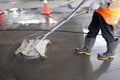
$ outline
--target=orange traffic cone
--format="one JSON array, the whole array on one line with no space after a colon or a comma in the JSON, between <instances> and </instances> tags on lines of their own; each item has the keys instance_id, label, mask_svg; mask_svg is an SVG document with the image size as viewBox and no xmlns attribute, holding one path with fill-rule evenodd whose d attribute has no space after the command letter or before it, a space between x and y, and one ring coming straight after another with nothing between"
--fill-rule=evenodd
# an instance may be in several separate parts
<instances>
[{"instance_id":1,"label":"orange traffic cone","mask_svg":"<svg viewBox=\"0 0 120 80\"><path fill-rule=\"evenodd\" d=\"M3 24L4 22L3 16L2 16L4 13L4 11L0 11L0 24Z\"/></svg>"},{"instance_id":2,"label":"orange traffic cone","mask_svg":"<svg viewBox=\"0 0 120 80\"><path fill-rule=\"evenodd\" d=\"M52 11L50 9L49 11L48 4L47 0L44 0L43 3L43 12L42 10L41 14L46 14L47 15L51 14Z\"/></svg>"}]
</instances>

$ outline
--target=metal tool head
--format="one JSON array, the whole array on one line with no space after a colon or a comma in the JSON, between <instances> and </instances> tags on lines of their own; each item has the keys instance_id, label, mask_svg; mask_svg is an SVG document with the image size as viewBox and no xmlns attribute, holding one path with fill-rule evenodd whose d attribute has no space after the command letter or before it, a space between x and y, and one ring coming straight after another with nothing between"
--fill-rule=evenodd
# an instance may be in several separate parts
<instances>
[{"instance_id":1,"label":"metal tool head","mask_svg":"<svg viewBox=\"0 0 120 80\"><path fill-rule=\"evenodd\" d=\"M43 58L47 58L47 56L45 54L48 42L49 44L50 42L50 41L46 39L44 40L34 40L36 39L28 40L24 39L21 45L15 52L16 55L20 53L20 54L24 55L25 58L29 59L33 59L41 57ZM37 44L33 49L34 44L36 44L37 42Z\"/></svg>"}]
</instances>

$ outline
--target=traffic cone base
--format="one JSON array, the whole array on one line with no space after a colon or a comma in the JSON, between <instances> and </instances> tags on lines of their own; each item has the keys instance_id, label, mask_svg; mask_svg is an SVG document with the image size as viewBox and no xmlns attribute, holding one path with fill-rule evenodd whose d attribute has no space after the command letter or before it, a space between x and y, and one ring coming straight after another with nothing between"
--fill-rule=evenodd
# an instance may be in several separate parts
<instances>
[{"instance_id":1,"label":"traffic cone base","mask_svg":"<svg viewBox=\"0 0 120 80\"><path fill-rule=\"evenodd\" d=\"M4 11L0 11L0 15L3 15L4 13Z\"/></svg>"},{"instance_id":2,"label":"traffic cone base","mask_svg":"<svg viewBox=\"0 0 120 80\"><path fill-rule=\"evenodd\" d=\"M46 14L47 15L51 14L52 10L48 10L50 11L42 11L41 14Z\"/></svg>"}]
</instances>

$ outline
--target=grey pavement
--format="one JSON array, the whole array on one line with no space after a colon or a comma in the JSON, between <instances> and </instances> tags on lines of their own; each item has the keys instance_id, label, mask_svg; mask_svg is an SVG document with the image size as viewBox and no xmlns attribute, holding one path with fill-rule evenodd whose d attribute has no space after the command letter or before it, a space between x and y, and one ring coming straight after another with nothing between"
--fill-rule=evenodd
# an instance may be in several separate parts
<instances>
[{"instance_id":1,"label":"grey pavement","mask_svg":"<svg viewBox=\"0 0 120 80\"><path fill-rule=\"evenodd\" d=\"M43 7L43 1L34 1L36 0L28 1L22 0L20 1L14 1L4 2L0 1L0 10L4 10L12 8L32 8ZM75 8L78 4L79 6L79 3L83 0L74 0L76 1L72 0L67 0L69 1L65 0L56 0L52 1L48 1L48 5L50 9L51 7L51 9L57 7L66 5L70 5L72 9L73 8ZM88 1L84 6L89 6L89 4L90 4L92 0Z\"/></svg>"},{"instance_id":2,"label":"grey pavement","mask_svg":"<svg viewBox=\"0 0 120 80\"><path fill-rule=\"evenodd\" d=\"M97 59L97 54L106 51L106 43L101 34L98 35L94 46L92 50L92 54L91 56L77 55L74 54L74 48L78 47L82 47L84 43L84 39L87 32L88 32L87 28L90 22L92 15L92 13L87 13L89 14L85 14L74 17L62 26L49 36L47 37L52 43L51 45L47 46L47 50L46 54L48 58L44 60L40 58L29 60L30 59L25 59L15 55L15 51L19 46L20 45L22 40L27 39L25 38L30 39L40 35L42 35L47 32L57 24L57 23L53 24L43 23L37 24L23 25L9 24L1 26L0 39L0 80L118 80L120 79L119 75L120 71L120 66L119 62L120 58L119 51L120 53L120 45L118 46L115 59L107 61L102 61ZM64 19L69 13L65 13L61 12L63 13L52 13L49 17L54 17L56 21L60 21ZM37 12L33 13L26 13L24 17L21 18L25 18L25 16L37 15L37 17L44 18L44 16ZM115 28L116 36L120 37L119 33L120 28L118 24ZM14 18L12 18L5 18L5 21L10 20ZM6 13L4 17L9 17L13 15L6 15Z\"/></svg>"},{"instance_id":3,"label":"grey pavement","mask_svg":"<svg viewBox=\"0 0 120 80\"><path fill-rule=\"evenodd\" d=\"M3 2L5 3L0 3L0 7L1 5L0 9L3 10L13 8L30 8L43 7L43 2L41 1L30 1L28 2L15 2L7 3ZM60 6L65 5L69 3L69 1L60 1L62 2L58 1L50 1L48 2L49 8L52 8ZM53 6L53 4L54 4L54 5Z\"/></svg>"}]
</instances>

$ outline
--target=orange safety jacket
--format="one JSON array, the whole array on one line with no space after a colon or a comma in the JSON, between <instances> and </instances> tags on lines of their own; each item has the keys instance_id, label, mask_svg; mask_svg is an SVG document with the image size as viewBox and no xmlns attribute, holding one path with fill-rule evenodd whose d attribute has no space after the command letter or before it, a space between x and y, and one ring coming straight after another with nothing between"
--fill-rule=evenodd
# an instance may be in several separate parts
<instances>
[{"instance_id":1,"label":"orange safety jacket","mask_svg":"<svg viewBox=\"0 0 120 80\"><path fill-rule=\"evenodd\" d=\"M114 0L114 1L109 3L109 5L107 4L103 4L99 7L101 8L96 9L98 10L95 11L102 15L107 24L112 25L114 25L118 23L120 15L120 0Z\"/></svg>"}]
</instances>

